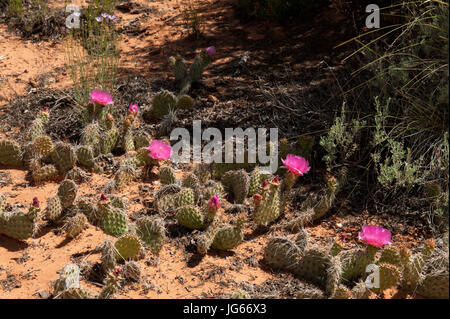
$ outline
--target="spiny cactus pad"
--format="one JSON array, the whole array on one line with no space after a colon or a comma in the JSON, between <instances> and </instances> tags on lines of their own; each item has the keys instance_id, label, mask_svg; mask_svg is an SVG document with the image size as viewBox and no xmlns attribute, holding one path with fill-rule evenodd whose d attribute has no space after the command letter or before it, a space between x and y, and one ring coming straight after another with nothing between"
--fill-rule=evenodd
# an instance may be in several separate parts
<instances>
[{"instance_id":1,"label":"spiny cactus pad","mask_svg":"<svg viewBox=\"0 0 450 319\"><path fill-rule=\"evenodd\" d=\"M55 196L50 198L49 198L47 202L47 206L45 212L46 219L52 221L57 221L62 215L63 209L59 196Z\"/></svg>"},{"instance_id":2,"label":"spiny cactus pad","mask_svg":"<svg viewBox=\"0 0 450 319\"><path fill-rule=\"evenodd\" d=\"M140 251L141 247L141 243L139 239L136 235L130 234L126 234L117 239L117 240L115 244L115 247L118 253L119 254L115 257L120 260L123 259L129 259L137 257Z\"/></svg>"},{"instance_id":3,"label":"spiny cactus pad","mask_svg":"<svg viewBox=\"0 0 450 319\"><path fill-rule=\"evenodd\" d=\"M13 211L11 212L0 212L0 233L12 238L19 240L25 240L29 238L34 234L36 227L35 223L37 215L37 212L31 212L25 213L21 211Z\"/></svg>"},{"instance_id":4,"label":"spiny cactus pad","mask_svg":"<svg viewBox=\"0 0 450 319\"><path fill-rule=\"evenodd\" d=\"M87 219L87 218L84 214L80 213L76 215L67 219L65 224L64 227L66 235L66 237L70 238L74 238L80 234L84 229L86 225Z\"/></svg>"},{"instance_id":5,"label":"spiny cactus pad","mask_svg":"<svg viewBox=\"0 0 450 319\"><path fill-rule=\"evenodd\" d=\"M178 208L176 212L176 217L178 221L179 224L184 226L190 229L199 229L203 228L204 224L204 218L203 214L200 213L196 207L192 206L183 206L185 207Z\"/></svg>"},{"instance_id":6,"label":"spiny cactus pad","mask_svg":"<svg viewBox=\"0 0 450 319\"><path fill-rule=\"evenodd\" d=\"M74 181L65 179L67 180L62 181L58 189L58 196L61 202L63 209L70 207L74 202L77 194L77 187Z\"/></svg>"},{"instance_id":7,"label":"spiny cactus pad","mask_svg":"<svg viewBox=\"0 0 450 319\"><path fill-rule=\"evenodd\" d=\"M174 170L170 167L168 166L164 166L159 168L159 177L162 185L175 184L176 182L176 178Z\"/></svg>"},{"instance_id":8,"label":"spiny cactus pad","mask_svg":"<svg viewBox=\"0 0 450 319\"><path fill-rule=\"evenodd\" d=\"M244 219L239 217L235 226L230 225L223 228L219 229L215 236L212 246L213 248L221 250L229 250L235 248L238 244L242 242L244 236L242 228L244 223Z\"/></svg>"},{"instance_id":9,"label":"spiny cactus pad","mask_svg":"<svg viewBox=\"0 0 450 319\"><path fill-rule=\"evenodd\" d=\"M106 210L102 220L102 228L104 232L112 236L118 237L124 234L128 231L128 227L127 214L120 210L116 208L111 207Z\"/></svg>"},{"instance_id":10,"label":"spiny cactus pad","mask_svg":"<svg viewBox=\"0 0 450 319\"><path fill-rule=\"evenodd\" d=\"M164 243L165 239L165 232L166 232L163 220L159 218L155 217L145 217L140 219L136 223L136 233L139 237L152 251L152 252L156 253L160 251Z\"/></svg>"},{"instance_id":11,"label":"spiny cactus pad","mask_svg":"<svg viewBox=\"0 0 450 319\"><path fill-rule=\"evenodd\" d=\"M59 142L55 144L54 150L52 154L52 158L53 162L57 168L61 173L65 173L74 167L76 162L76 155L74 149L69 143Z\"/></svg>"}]
</instances>

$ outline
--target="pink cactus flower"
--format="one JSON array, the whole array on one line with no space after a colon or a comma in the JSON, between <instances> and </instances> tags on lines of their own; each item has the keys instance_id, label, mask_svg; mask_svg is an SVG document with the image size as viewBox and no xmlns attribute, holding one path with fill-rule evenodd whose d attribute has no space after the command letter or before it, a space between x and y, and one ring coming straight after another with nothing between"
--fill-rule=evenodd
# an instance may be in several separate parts
<instances>
[{"instance_id":1,"label":"pink cactus flower","mask_svg":"<svg viewBox=\"0 0 450 319\"><path fill-rule=\"evenodd\" d=\"M102 105L107 105L114 104L112 97L109 93L103 91L97 90L93 90L90 94L90 103L96 103Z\"/></svg>"},{"instance_id":2,"label":"pink cactus flower","mask_svg":"<svg viewBox=\"0 0 450 319\"><path fill-rule=\"evenodd\" d=\"M39 208L40 203L39 202L38 198L36 197L34 197L33 200L33 207L38 208Z\"/></svg>"},{"instance_id":3,"label":"pink cactus flower","mask_svg":"<svg viewBox=\"0 0 450 319\"><path fill-rule=\"evenodd\" d=\"M147 146L146 149L150 152L149 155L151 158L159 160L166 160L170 158L172 150L171 146L161 141L157 140L153 140L148 148Z\"/></svg>"},{"instance_id":4,"label":"pink cactus flower","mask_svg":"<svg viewBox=\"0 0 450 319\"><path fill-rule=\"evenodd\" d=\"M209 57L211 57L215 55L216 54L216 50L214 46L211 46L205 49L205 50Z\"/></svg>"},{"instance_id":5,"label":"pink cactus flower","mask_svg":"<svg viewBox=\"0 0 450 319\"><path fill-rule=\"evenodd\" d=\"M221 206L218 195L216 193L214 196L210 198L208 202L208 206L211 210L216 211Z\"/></svg>"},{"instance_id":6,"label":"pink cactus flower","mask_svg":"<svg viewBox=\"0 0 450 319\"><path fill-rule=\"evenodd\" d=\"M305 158L291 154L288 154L285 160L282 159L282 161L285 166L282 166L282 168L286 168L295 175L303 175L309 171L310 169L309 163Z\"/></svg>"},{"instance_id":7,"label":"pink cactus flower","mask_svg":"<svg viewBox=\"0 0 450 319\"><path fill-rule=\"evenodd\" d=\"M49 108L47 106L45 107L43 112L48 113L49 113Z\"/></svg>"},{"instance_id":8,"label":"pink cactus flower","mask_svg":"<svg viewBox=\"0 0 450 319\"><path fill-rule=\"evenodd\" d=\"M379 226L368 225L366 226L362 226L362 232L359 232L358 236L360 240L362 240L368 244L379 248L383 246L383 245L387 245L391 244L391 233L387 230Z\"/></svg>"},{"instance_id":9,"label":"pink cactus flower","mask_svg":"<svg viewBox=\"0 0 450 319\"><path fill-rule=\"evenodd\" d=\"M100 199L101 201L105 201L109 199L108 198L105 194L101 194Z\"/></svg>"},{"instance_id":10,"label":"pink cactus flower","mask_svg":"<svg viewBox=\"0 0 450 319\"><path fill-rule=\"evenodd\" d=\"M138 112L138 108L137 104L130 104L130 108L129 106L128 111L130 113L137 114Z\"/></svg>"}]
</instances>

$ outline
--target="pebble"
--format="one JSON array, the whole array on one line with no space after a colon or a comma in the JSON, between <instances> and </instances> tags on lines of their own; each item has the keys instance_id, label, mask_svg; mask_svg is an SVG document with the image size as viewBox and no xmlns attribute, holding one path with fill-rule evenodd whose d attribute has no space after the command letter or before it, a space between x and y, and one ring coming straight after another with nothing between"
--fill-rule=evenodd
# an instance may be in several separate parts
<instances>
[{"instance_id":1,"label":"pebble","mask_svg":"<svg viewBox=\"0 0 450 319\"><path fill-rule=\"evenodd\" d=\"M216 103L220 102L219 101L219 99L213 95L209 95L208 98L211 102Z\"/></svg>"}]
</instances>

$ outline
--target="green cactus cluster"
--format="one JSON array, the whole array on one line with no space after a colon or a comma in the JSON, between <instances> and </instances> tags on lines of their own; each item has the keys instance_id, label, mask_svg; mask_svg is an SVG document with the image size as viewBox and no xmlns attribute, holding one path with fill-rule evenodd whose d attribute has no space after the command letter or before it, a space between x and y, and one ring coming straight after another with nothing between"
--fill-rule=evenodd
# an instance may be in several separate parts
<instances>
[{"instance_id":1,"label":"green cactus cluster","mask_svg":"<svg viewBox=\"0 0 450 319\"><path fill-rule=\"evenodd\" d=\"M281 237L277 237L270 239L264 250L264 262L272 268L289 271L303 279L313 283L324 290L326 296L335 299L359 299L368 298L373 293L378 293L389 288L398 287L427 298L448 298L449 294L448 285L448 249L433 249L432 245L425 244L422 250L413 255L408 249L400 249L391 245L380 248L368 245L364 248L358 248L347 250L337 249L335 244L328 250L320 248L309 240L307 231L303 229L292 239ZM376 266L379 277L373 281L373 287L368 287L365 281L369 279L368 265Z\"/></svg>"},{"instance_id":2,"label":"green cactus cluster","mask_svg":"<svg viewBox=\"0 0 450 319\"><path fill-rule=\"evenodd\" d=\"M75 216L67 218L65 223L63 227L67 238L74 238L76 237L85 229L87 221L87 217L83 214L79 213L75 215Z\"/></svg>"},{"instance_id":3,"label":"green cactus cluster","mask_svg":"<svg viewBox=\"0 0 450 319\"><path fill-rule=\"evenodd\" d=\"M170 113L178 109L190 109L194 106L194 102L193 98L186 94L183 94L178 97L174 95L174 94L167 90L162 90L155 94L152 103L152 108L151 115L156 119L161 119Z\"/></svg>"},{"instance_id":4,"label":"green cactus cluster","mask_svg":"<svg viewBox=\"0 0 450 319\"><path fill-rule=\"evenodd\" d=\"M234 248L242 242L244 238L243 228L245 220L245 218L241 216L237 218L235 226L227 225L218 229L214 237L211 247L215 249L222 250L230 250Z\"/></svg>"},{"instance_id":5,"label":"green cactus cluster","mask_svg":"<svg viewBox=\"0 0 450 319\"><path fill-rule=\"evenodd\" d=\"M177 194L181 191L182 187L174 183L169 185L163 185L157 192L154 199L153 204L155 210L162 214L163 214L170 210L175 209L176 205Z\"/></svg>"},{"instance_id":6,"label":"green cactus cluster","mask_svg":"<svg viewBox=\"0 0 450 319\"><path fill-rule=\"evenodd\" d=\"M207 51L202 50L196 57L194 61L190 67L189 67L184 59L179 55L175 57L170 57L169 60L170 65L174 68L175 79L182 93L188 93L190 89L192 84L200 81L203 73L206 67L211 63L211 59L206 52Z\"/></svg>"},{"instance_id":7,"label":"green cactus cluster","mask_svg":"<svg viewBox=\"0 0 450 319\"><path fill-rule=\"evenodd\" d=\"M20 145L16 141L4 139L0 141L0 165L15 167L21 167L23 164L23 151Z\"/></svg>"},{"instance_id":8,"label":"green cactus cluster","mask_svg":"<svg viewBox=\"0 0 450 319\"><path fill-rule=\"evenodd\" d=\"M117 237L121 236L128 232L128 218L126 213L120 209L116 208L111 205L107 204L102 209L102 214L101 227L106 234Z\"/></svg>"},{"instance_id":9,"label":"green cactus cluster","mask_svg":"<svg viewBox=\"0 0 450 319\"><path fill-rule=\"evenodd\" d=\"M163 166L159 168L159 177L162 185L176 184L177 182L174 170L171 167L167 166Z\"/></svg>"},{"instance_id":10,"label":"green cactus cluster","mask_svg":"<svg viewBox=\"0 0 450 319\"><path fill-rule=\"evenodd\" d=\"M141 242L138 236L131 234L125 234L118 238L114 245L117 251L116 259L120 260L124 260L136 258L138 256L142 246Z\"/></svg>"},{"instance_id":11,"label":"green cactus cluster","mask_svg":"<svg viewBox=\"0 0 450 319\"><path fill-rule=\"evenodd\" d=\"M166 239L165 232L166 234L166 229L164 225L164 221L160 218L156 217L143 217L136 221L136 234L142 241L153 253L158 253L161 249Z\"/></svg>"},{"instance_id":12,"label":"green cactus cluster","mask_svg":"<svg viewBox=\"0 0 450 319\"><path fill-rule=\"evenodd\" d=\"M32 206L31 205L27 213L20 210L4 211L4 207L0 211L0 233L9 237L19 240L25 240L33 236L37 229L36 223L40 209Z\"/></svg>"},{"instance_id":13,"label":"green cactus cluster","mask_svg":"<svg viewBox=\"0 0 450 319\"><path fill-rule=\"evenodd\" d=\"M302 212L297 216L288 224L288 228L294 229L298 229L312 223L317 220L323 217L333 206L337 195L345 183L347 171L343 169L336 178L328 174L325 179L327 185L325 190L318 194L314 193L308 196L306 200L302 204Z\"/></svg>"},{"instance_id":14,"label":"green cactus cluster","mask_svg":"<svg viewBox=\"0 0 450 319\"><path fill-rule=\"evenodd\" d=\"M273 181L266 183L266 185L261 185L259 189L259 194L262 198L255 198L255 210L253 216L254 221L259 225L267 225L272 222L276 220L281 214L280 207L280 200L279 187L280 185L278 181Z\"/></svg>"}]
</instances>

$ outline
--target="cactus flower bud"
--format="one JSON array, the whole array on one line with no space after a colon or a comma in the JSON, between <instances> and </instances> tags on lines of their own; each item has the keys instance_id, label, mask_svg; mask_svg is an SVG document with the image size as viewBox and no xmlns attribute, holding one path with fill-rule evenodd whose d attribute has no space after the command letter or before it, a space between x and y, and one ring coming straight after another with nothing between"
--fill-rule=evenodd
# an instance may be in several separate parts
<instances>
[{"instance_id":1,"label":"cactus flower bud","mask_svg":"<svg viewBox=\"0 0 450 319\"><path fill-rule=\"evenodd\" d=\"M209 199L208 204L208 208L213 211L217 211L218 207L219 209L221 205L217 194L214 195L214 196Z\"/></svg>"},{"instance_id":2,"label":"cactus flower bud","mask_svg":"<svg viewBox=\"0 0 450 319\"><path fill-rule=\"evenodd\" d=\"M104 201L108 200L108 197L104 194L102 193L100 197L101 202L102 201Z\"/></svg>"},{"instance_id":3,"label":"cactus flower bud","mask_svg":"<svg viewBox=\"0 0 450 319\"><path fill-rule=\"evenodd\" d=\"M215 55L216 54L216 50L214 46L211 46L205 49L205 50L209 57L211 57Z\"/></svg>"},{"instance_id":4,"label":"cactus flower bud","mask_svg":"<svg viewBox=\"0 0 450 319\"><path fill-rule=\"evenodd\" d=\"M39 202L38 198L36 197L34 197L33 200L33 207L38 208L39 208L40 203Z\"/></svg>"},{"instance_id":5,"label":"cactus flower bud","mask_svg":"<svg viewBox=\"0 0 450 319\"><path fill-rule=\"evenodd\" d=\"M106 118L109 122L113 122L114 121L114 117L109 113L107 115L106 113Z\"/></svg>"},{"instance_id":6,"label":"cactus flower bud","mask_svg":"<svg viewBox=\"0 0 450 319\"><path fill-rule=\"evenodd\" d=\"M137 104L130 104L129 109L128 107L128 112L133 114L137 114L138 112L138 108Z\"/></svg>"}]
</instances>

